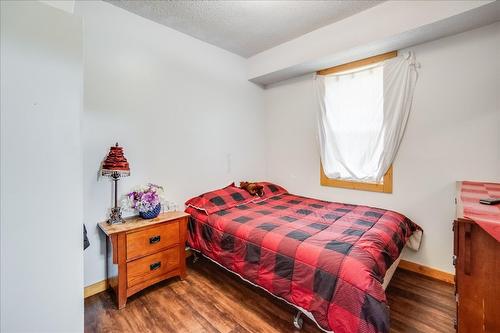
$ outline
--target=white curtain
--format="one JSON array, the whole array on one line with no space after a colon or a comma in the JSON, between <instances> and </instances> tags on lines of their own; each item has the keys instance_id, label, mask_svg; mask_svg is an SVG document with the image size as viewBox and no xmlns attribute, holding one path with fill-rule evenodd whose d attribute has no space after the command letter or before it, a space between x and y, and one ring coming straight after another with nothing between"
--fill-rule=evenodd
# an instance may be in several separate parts
<instances>
[{"instance_id":1,"label":"white curtain","mask_svg":"<svg viewBox=\"0 0 500 333\"><path fill-rule=\"evenodd\" d=\"M417 78L416 66L413 54L409 53L379 63L352 71L328 75L316 75L315 84L320 108L318 118L320 153L324 173L330 178L380 183L388 169L394 160L401 142L412 104L413 93Z\"/></svg>"}]
</instances>

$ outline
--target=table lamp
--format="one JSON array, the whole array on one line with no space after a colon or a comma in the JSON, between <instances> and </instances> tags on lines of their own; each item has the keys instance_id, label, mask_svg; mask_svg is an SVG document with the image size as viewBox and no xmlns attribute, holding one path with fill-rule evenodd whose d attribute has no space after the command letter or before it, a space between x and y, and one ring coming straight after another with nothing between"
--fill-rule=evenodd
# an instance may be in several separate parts
<instances>
[{"instance_id":1,"label":"table lamp","mask_svg":"<svg viewBox=\"0 0 500 333\"><path fill-rule=\"evenodd\" d=\"M125 222L121 216L121 210L117 203L117 183L119 178L129 176L130 172L129 164L123 153L123 148L116 143L115 147L110 147L110 150L106 158L102 164L101 173L102 176L106 176L112 178L114 185L114 206L111 210L110 216L107 222L108 224L123 223Z\"/></svg>"}]
</instances>

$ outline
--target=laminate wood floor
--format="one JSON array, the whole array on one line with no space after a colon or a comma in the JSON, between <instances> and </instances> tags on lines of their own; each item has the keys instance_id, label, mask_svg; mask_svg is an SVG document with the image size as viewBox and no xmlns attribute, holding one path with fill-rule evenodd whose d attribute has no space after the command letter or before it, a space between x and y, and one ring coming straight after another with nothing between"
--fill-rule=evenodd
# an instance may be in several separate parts
<instances>
[{"instance_id":1,"label":"laminate wood floor","mask_svg":"<svg viewBox=\"0 0 500 333\"><path fill-rule=\"evenodd\" d=\"M315 333L323 332L311 321L306 318L301 332L293 327L292 320L295 310L290 306L270 296L266 292L247 283L208 260L202 258L195 264L188 264L188 277L181 282L177 277L148 288L129 298L125 309L117 311L110 292L104 292L85 299L85 332L183 332L196 333L207 332L242 333L253 332L257 333L290 332ZM454 332L453 323L455 308L452 285L425 277L418 274L398 269L386 291L391 310L391 333L408 332Z\"/></svg>"}]
</instances>

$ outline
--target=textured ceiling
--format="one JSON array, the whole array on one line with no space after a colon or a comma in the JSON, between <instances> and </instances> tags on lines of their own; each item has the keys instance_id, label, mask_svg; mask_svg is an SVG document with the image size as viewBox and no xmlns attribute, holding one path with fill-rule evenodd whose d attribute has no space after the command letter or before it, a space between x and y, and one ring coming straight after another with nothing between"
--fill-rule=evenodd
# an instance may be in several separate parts
<instances>
[{"instance_id":1,"label":"textured ceiling","mask_svg":"<svg viewBox=\"0 0 500 333\"><path fill-rule=\"evenodd\" d=\"M242 56L248 57L309 32L357 13L380 3L382 1L354 1L350 0L338 1L190 1L176 1L148 0L144 1L132 0L104 0L114 5L184 33Z\"/></svg>"}]
</instances>

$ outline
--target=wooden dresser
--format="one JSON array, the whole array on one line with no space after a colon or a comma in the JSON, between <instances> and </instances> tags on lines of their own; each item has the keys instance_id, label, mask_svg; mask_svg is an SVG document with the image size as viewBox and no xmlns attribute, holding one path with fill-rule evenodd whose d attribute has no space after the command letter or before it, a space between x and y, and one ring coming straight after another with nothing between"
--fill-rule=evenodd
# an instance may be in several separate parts
<instances>
[{"instance_id":1,"label":"wooden dresser","mask_svg":"<svg viewBox=\"0 0 500 333\"><path fill-rule=\"evenodd\" d=\"M165 279L175 276L185 277L186 273L185 262L185 248L188 214L181 212L167 212L161 214L156 218L148 220L137 217L126 219L126 223L109 225L105 222L99 223L99 227L107 235L107 276L109 285L115 292L118 309L124 308L128 297L149 286Z\"/></svg>"},{"instance_id":2,"label":"wooden dresser","mask_svg":"<svg viewBox=\"0 0 500 333\"><path fill-rule=\"evenodd\" d=\"M482 332L493 333L500 333L500 206L486 206L478 203L479 198L500 197L500 184L469 182L458 182L457 187L457 216L454 222L454 255L457 309L457 333L478 333Z\"/></svg>"}]
</instances>

